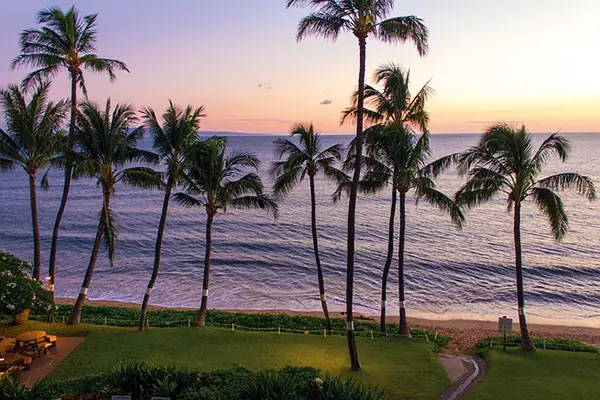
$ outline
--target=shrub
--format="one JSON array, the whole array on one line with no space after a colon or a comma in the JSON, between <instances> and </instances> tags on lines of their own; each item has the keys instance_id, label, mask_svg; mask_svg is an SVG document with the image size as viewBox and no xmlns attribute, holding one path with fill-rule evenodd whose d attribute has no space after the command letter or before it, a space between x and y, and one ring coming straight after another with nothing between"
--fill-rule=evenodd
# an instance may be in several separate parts
<instances>
[{"instance_id":1,"label":"shrub","mask_svg":"<svg viewBox=\"0 0 600 400\"><path fill-rule=\"evenodd\" d=\"M51 293L44 289L41 283L30 276L32 268L31 264L19 259L8 252L0 251L0 315L9 317L13 317L27 309L31 309L33 313L46 315L50 311L52 306Z\"/></svg>"},{"instance_id":2,"label":"shrub","mask_svg":"<svg viewBox=\"0 0 600 400\"><path fill-rule=\"evenodd\" d=\"M543 338L532 338L531 340L536 347L540 348L544 348L548 350L557 350L581 352L599 353L599 349L594 346L584 343L578 340L562 338L551 338L547 339ZM493 343L493 346L502 346L502 336L495 336L497 337L488 338L480 340L476 347L479 349L489 348ZM520 346L522 342L520 335L511 335L506 337L506 346Z\"/></svg>"},{"instance_id":3,"label":"shrub","mask_svg":"<svg viewBox=\"0 0 600 400\"><path fill-rule=\"evenodd\" d=\"M49 400L53 398L50 388L44 381L39 381L30 387L20 383L16 377L0 377L0 400Z\"/></svg>"}]
</instances>

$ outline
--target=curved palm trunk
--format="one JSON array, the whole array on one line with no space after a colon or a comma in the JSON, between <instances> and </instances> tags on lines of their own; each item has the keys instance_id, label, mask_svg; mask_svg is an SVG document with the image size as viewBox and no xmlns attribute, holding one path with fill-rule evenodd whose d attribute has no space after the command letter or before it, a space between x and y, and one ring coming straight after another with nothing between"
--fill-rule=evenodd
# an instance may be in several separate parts
<instances>
[{"instance_id":1,"label":"curved palm trunk","mask_svg":"<svg viewBox=\"0 0 600 400\"><path fill-rule=\"evenodd\" d=\"M204 270L203 285L203 291L200 309L197 314L197 319L195 322L195 326L201 327L205 327L205 321L207 308L208 298L209 278L210 268L210 264L212 241L212 228L214 215L208 214L207 218L206 231L206 242Z\"/></svg>"},{"instance_id":2,"label":"curved palm trunk","mask_svg":"<svg viewBox=\"0 0 600 400\"><path fill-rule=\"evenodd\" d=\"M96 264L104 228L102 221L100 219L90 259L82 285L82 287L67 323L67 324L72 325L78 324L80 322L82 310L91 281ZM109 206L110 194L107 189L103 189L103 196L104 200L103 209L100 218L102 218Z\"/></svg>"},{"instance_id":3,"label":"curved palm trunk","mask_svg":"<svg viewBox=\"0 0 600 400\"><path fill-rule=\"evenodd\" d=\"M401 337L410 337L411 335L407 320L405 305L405 295L404 256L405 242L406 220L406 193L402 192L400 194L400 221L399 244L398 267L399 281L399 333Z\"/></svg>"},{"instance_id":4,"label":"curved palm trunk","mask_svg":"<svg viewBox=\"0 0 600 400\"><path fill-rule=\"evenodd\" d=\"M72 172L72 166L68 163L65 168L65 176L61 201L54 224L49 259L49 275L50 277L49 286L52 296L52 300L54 301L55 268L56 262L57 245L60 226L67 202L71 184ZM72 73L71 76L71 110L69 130L68 145L70 149L74 149L74 130L77 111L77 88L76 75Z\"/></svg>"},{"instance_id":5,"label":"curved palm trunk","mask_svg":"<svg viewBox=\"0 0 600 400\"><path fill-rule=\"evenodd\" d=\"M318 246L318 238L316 224L316 200L315 191L314 176L309 176L311 199L311 223L313 242L314 251L317 268L320 298L326 322L327 330L331 332L331 323L327 306L323 275Z\"/></svg>"},{"instance_id":6,"label":"curved palm trunk","mask_svg":"<svg viewBox=\"0 0 600 400\"><path fill-rule=\"evenodd\" d=\"M348 216L347 245L347 285L346 294L347 336L351 367L352 371L360 371L360 366L357 351L355 337L353 317L353 294L354 272L355 240L355 219L357 195L361 169L362 145L363 117L365 80L366 56L366 38L362 37L359 40L359 73L358 86L357 119L356 144L354 173L349 197Z\"/></svg>"},{"instance_id":7,"label":"curved palm trunk","mask_svg":"<svg viewBox=\"0 0 600 400\"><path fill-rule=\"evenodd\" d=\"M534 351L535 349L530 339L526 320L523 282L522 263L521 235L520 228L520 213L521 205L517 204L514 211L514 235L515 247L516 269L518 303L519 323L522 341L522 346L525 351Z\"/></svg>"},{"instance_id":8,"label":"curved palm trunk","mask_svg":"<svg viewBox=\"0 0 600 400\"><path fill-rule=\"evenodd\" d=\"M386 312L387 290L387 283L392 260L393 259L394 243L394 229L397 195L395 184L392 184L392 197L390 209L390 214L388 232L388 247L385 265L384 265L382 281L381 300L380 330L381 334L386 334L387 332Z\"/></svg>"},{"instance_id":9,"label":"curved palm trunk","mask_svg":"<svg viewBox=\"0 0 600 400\"><path fill-rule=\"evenodd\" d=\"M32 171L29 175L30 197L31 209L32 225L33 231L34 253L34 265L32 277L39 281L40 279L41 264L40 241L39 223L38 214L37 194L36 181L36 173Z\"/></svg>"},{"instance_id":10,"label":"curved palm trunk","mask_svg":"<svg viewBox=\"0 0 600 400\"><path fill-rule=\"evenodd\" d=\"M142 302L140 320L138 330L141 332L144 328L146 318L146 314L150 296L152 290L157 278L160 266L161 251L164 231L165 229L169 203L171 195L172 185L172 179L170 176L167 183L159 225L155 247L155 256L153 270L151 278L149 282Z\"/></svg>"}]
</instances>

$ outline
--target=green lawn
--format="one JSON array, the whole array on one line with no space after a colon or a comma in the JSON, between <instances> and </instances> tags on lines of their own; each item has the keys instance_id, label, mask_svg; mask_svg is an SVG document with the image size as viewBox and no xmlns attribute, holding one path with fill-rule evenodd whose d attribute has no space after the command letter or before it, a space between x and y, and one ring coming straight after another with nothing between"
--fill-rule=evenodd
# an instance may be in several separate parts
<instances>
[{"instance_id":1,"label":"green lawn","mask_svg":"<svg viewBox=\"0 0 600 400\"><path fill-rule=\"evenodd\" d=\"M395 398L406 399L435 399L450 383L437 355L432 352L432 345L416 340L358 338L359 357L363 368L359 375L348 371L347 342L345 337L323 337L306 335L247 332L213 328L201 330L190 328L156 328L140 333L127 329L95 327L66 328L57 326L64 333L73 335L76 328L89 333L84 343L61 364L50 376L50 380L60 380L108 371L120 361L146 361L161 365L180 365L207 371L241 365L253 370L259 370L292 366L311 366L334 375L353 376L367 384L383 387Z\"/></svg>"},{"instance_id":2,"label":"green lawn","mask_svg":"<svg viewBox=\"0 0 600 400\"><path fill-rule=\"evenodd\" d=\"M495 350L486 352L485 357L488 362L488 374L469 394L468 399L487 399L500 400L504 399L551 400L556 399L583 400L600 399L600 355L592 353L569 352L550 350L538 350L533 354L526 354L518 348L508 348L506 352Z\"/></svg>"}]
</instances>

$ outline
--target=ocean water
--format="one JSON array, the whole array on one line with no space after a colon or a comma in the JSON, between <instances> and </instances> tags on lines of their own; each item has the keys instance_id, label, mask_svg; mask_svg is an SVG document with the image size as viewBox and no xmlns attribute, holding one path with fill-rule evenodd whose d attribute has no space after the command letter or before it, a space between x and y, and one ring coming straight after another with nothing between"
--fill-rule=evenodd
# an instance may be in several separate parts
<instances>
[{"instance_id":1,"label":"ocean water","mask_svg":"<svg viewBox=\"0 0 600 400\"><path fill-rule=\"evenodd\" d=\"M407 205L406 286L408 315L434 318L493 318L503 315L516 316L516 296L511 213L507 213L505 200L501 198L468 212L465 227L459 232L444 214L423 202L416 204L411 197ZM310 230L310 201L307 181L297 187L280 205L280 218L276 220L261 211L228 211L217 216L213 229L213 253L209 304L210 308L319 310L320 306ZM523 209L523 251L527 311L531 321L600 326L600 201L591 203L572 192L565 192L563 197L570 221L570 231L562 243L553 240L546 220L530 202ZM110 267L105 252L101 253L88 298L141 302L152 269L155 238L162 201L162 192L140 191L120 185L112 203L117 216L120 234L114 267ZM151 299L154 305L196 307L200 304L206 217L200 209L186 209L173 202L169 212L163 247L161 271ZM78 294L93 242L101 201L95 182L86 179L75 181L63 221L58 250L56 293L61 297L74 297ZM377 195L359 197L357 215L355 311L375 313L379 310L380 281L386 254L390 191L386 190ZM345 250L347 201L332 205L330 198L335 186L321 177L316 183L319 239L327 293L332 310L345 310ZM26 259L32 259L32 247L28 186L24 172L0 172L0 247ZM600 187L600 134L568 134L573 149L567 163L550 162L545 175L575 170L590 177ZM39 205L43 267L46 271L53 223L61 195L62 175L58 170L50 173L52 188L47 192L39 191ZM267 179L266 171L273 158L273 136L240 135L227 138L230 147L252 151L263 160L261 174ZM479 135L432 135L433 158L467 149L477 142ZM451 196L464 180L450 170L438 180L438 188ZM391 313L397 313L397 265L394 259L387 303ZM351 136L326 136L325 144L348 143ZM539 144L546 135L535 135ZM147 138L141 147L151 147Z\"/></svg>"}]
</instances>

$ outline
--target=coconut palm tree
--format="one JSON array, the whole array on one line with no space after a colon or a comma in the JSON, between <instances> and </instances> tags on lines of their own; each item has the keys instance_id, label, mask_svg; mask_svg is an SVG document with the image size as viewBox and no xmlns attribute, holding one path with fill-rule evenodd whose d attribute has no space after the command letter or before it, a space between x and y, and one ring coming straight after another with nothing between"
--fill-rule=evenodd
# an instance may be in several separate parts
<instances>
[{"instance_id":1,"label":"coconut palm tree","mask_svg":"<svg viewBox=\"0 0 600 400\"><path fill-rule=\"evenodd\" d=\"M401 129L407 127L414 130L426 131L429 120L429 115L425 108L426 102L433 91L427 82L413 97L410 91L410 70L405 70L394 63L382 64L376 71L374 77L375 82L383 86L381 91L370 85L365 85L365 102L367 106L364 111L366 121L372 124L373 130L380 130L386 125L391 125ZM368 193L380 188L380 183L386 183L391 186L392 193L388 229L388 245L386 259L383 270L381 297L380 328L381 333L387 333L386 313L387 293L387 283L393 258L394 246L394 228L397 198L397 190L393 176L398 173L393 164L386 164L387 159L380 157L377 153L377 148L372 141L367 138L367 142L371 145L367 149L367 158L364 160L369 167L378 169L383 179L378 182L372 182L362 181L359 188ZM352 98L352 106L342 112L342 124L351 119L356 119L358 98L357 91ZM352 167L352 163L350 163L347 167ZM368 136L369 129L365 132ZM436 174L443 171L437 170Z\"/></svg>"},{"instance_id":2,"label":"coconut palm tree","mask_svg":"<svg viewBox=\"0 0 600 400\"><path fill-rule=\"evenodd\" d=\"M299 41L310 35L319 36L335 41L342 31L350 32L357 38L359 45L359 64L356 135L355 167L349 196L347 246L347 291L346 295L347 315L347 333L351 367L355 371L361 370L356 348L353 315L353 291L355 240L355 222L356 200L360 176L362 145L364 94L367 38L371 37L390 43L402 43L411 40L415 45L419 54L423 57L428 51L429 32L421 19L413 16L387 18L394 7L394 0L286 0L287 7L300 6L310 7L314 11L301 20L298 26L297 39Z\"/></svg>"},{"instance_id":3,"label":"coconut palm tree","mask_svg":"<svg viewBox=\"0 0 600 400\"><path fill-rule=\"evenodd\" d=\"M556 191L573 188L590 201L596 198L595 186L589 178L576 173L560 173L543 178L539 177L549 159L554 156L564 162L569 154L570 146L567 139L555 133L546 138L537 150L534 148L532 135L527 130L525 126L512 127L504 123L491 125L480 140L479 144L466 151L459 159L459 171L468 175L468 181L456 192L456 201L463 206L471 208L486 202L499 195L506 195L508 212L513 212L514 223L513 232L514 236L515 262L519 323L523 350L533 351L534 347L530 339L526 320L522 264L521 227L521 209L526 200L530 199L548 219L552 234L556 240L561 240L567 232L568 220L562 200Z\"/></svg>"},{"instance_id":4,"label":"coconut palm tree","mask_svg":"<svg viewBox=\"0 0 600 400\"><path fill-rule=\"evenodd\" d=\"M70 119L68 142L69 148L74 149L74 131L76 123L77 107L77 86L79 86L87 98L87 92L83 72L84 70L108 74L111 81L116 79L115 71L120 70L128 71L127 67L123 62L112 59L102 58L95 54L97 38L96 24L97 20L97 14L82 16L74 6L65 11L57 7L49 7L38 12L38 23L42 26L38 29L27 29L22 32L20 38L20 54L12 61L11 68L29 66L35 69L25 77L22 84L23 88L29 88L38 81L42 79L51 79L63 71L68 71L71 80ZM54 284L57 244L60 225L67 203L71 182L73 166L66 159L64 184L61 201L54 225L49 260L50 287L53 291Z\"/></svg>"},{"instance_id":5,"label":"coconut palm tree","mask_svg":"<svg viewBox=\"0 0 600 400\"><path fill-rule=\"evenodd\" d=\"M0 99L3 109L6 131L0 129L0 170L10 170L17 166L21 167L29 177L30 201L32 220L34 251L34 266L32 275L34 279L40 280L41 262L37 193L37 173L50 164L60 151L64 144L63 135L60 128L66 116L67 104L64 100L56 103L48 101L49 83L42 83L34 91L28 104L18 86L12 85L0 92ZM47 189L47 182L45 174L42 180L42 187Z\"/></svg>"},{"instance_id":6,"label":"coconut palm tree","mask_svg":"<svg viewBox=\"0 0 600 400\"><path fill-rule=\"evenodd\" d=\"M113 265L117 235L116 217L110 207L110 202L119 182L142 189L161 188L163 176L149 167L143 166L126 168L129 162L153 164L158 163L158 155L135 147L144 134L143 126L130 131L130 126L138 121L131 106L118 104L113 109L109 99L102 111L96 104L89 102L82 103L81 115L77 120L76 146L81 150L75 163L74 177L90 177L96 179L98 185L102 190L102 204L93 248L80 293L68 320L68 324L79 324L82 309L93 274L102 240L106 247L111 265Z\"/></svg>"},{"instance_id":7,"label":"coconut palm tree","mask_svg":"<svg viewBox=\"0 0 600 400\"><path fill-rule=\"evenodd\" d=\"M327 330L331 330L331 324L327 305L323 275L319 252L316 219L315 177L319 172L332 179L339 180L344 173L335 167L335 163L341 160L343 148L341 144L335 144L325 148L320 134L314 131L313 125L298 124L292 128L291 137L298 137L298 144L288 139L277 138L275 152L280 161L274 162L271 168L271 175L274 180L273 193L277 196L285 196L298 184L308 177L310 190L311 204L311 223L314 255L316 263L320 298L327 326Z\"/></svg>"},{"instance_id":8,"label":"coconut palm tree","mask_svg":"<svg viewBox=\"0 0 600 400\"><path fill-rule=\"evenodd\" d=\"M139 331L143 331L146 317L146 312L151 292L156 281L160 266L161 251L169 204L173 188L182 183L185 177L184 160L184 154L198 139L198 132L201 120L205 115L203 106L195 108L189 105L183 110L169 102L169 106L162 116L162 124L158 119L153 109L149 108L142 109L142 117L145 128L153 138L153 148L166 167L166 181L164 185L165 191L161 215L156 239L154 265L151 278L149 282L142 302Z\"/></svg>"},{"instance_id":9,"label":"coconut palm tree","mask_svg":"<svg viewBox=\"0 0 600 400\"><path fill-rule=\"evenodd\" d=\"M206 242L201 306L197 314L195 326L204 327L208 300L209 280L212 244L212 227L215 216L220 212L225 212L228 207L239 209L261 209L272 213L276 218L278 208L276 202L263 193L263 184L257 173L260 162L255 156L248 152L232 151L226 154L227 148L226 139L218 137L214 137L203 141L199 141L186 155L186 170L188 178L185 183L185 192L176 193L173 198L184 206L203 208L206 214Z\"/></svg>"}]
</instances>

